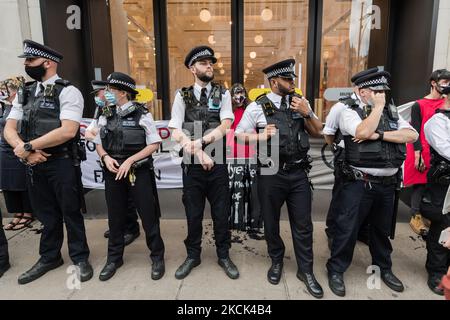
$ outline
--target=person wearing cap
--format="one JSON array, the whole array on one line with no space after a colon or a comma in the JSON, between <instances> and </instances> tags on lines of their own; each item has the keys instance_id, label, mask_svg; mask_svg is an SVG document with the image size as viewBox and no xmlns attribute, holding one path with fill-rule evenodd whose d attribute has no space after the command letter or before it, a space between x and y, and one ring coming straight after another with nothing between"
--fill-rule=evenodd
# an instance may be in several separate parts
<instances>
[{"instance_id":1,"label":"person wearing cap","mask_svg":"<svg viewBox=\"0 0 450 320\"><path fill-rule=\"evenodd\" d=\"M150 251L150 258L152 262L151 277L154 281L161 279L165 272L164 254L165 248L160 233L160 213L155 178L153 172L153 161L152 154L159 149L161 141L152 116L145 107L134 102L137 94L135 80L128 75L120 72L114 72L107 77L108 86L104 96L108 103L98 120L99 132L93 141L97 144L96 148L103 164L105 183L105 194L108 211L109 236L108 241L108 254L106 263L99 275L101 281L108 281L123 264L123 257L125 244L124 239L129 198L131 196L139 214L146 237L146 244Z\"/></svg>"},{"instance_id":2,"label":"person wearing cap","mask_svg":"<svg viewBox=\"0 0 450 320\"><path fill-rule=\"evenodd\" d=\"M354 80L357 90L359 101L347 104L347 108L341 113L339 127L344 137L345 147L345 157L343 169L343 185L339 195L339 205L336 209L335 232L331 250L331 255L326 265L328 272L328 283L333 293L339 296L345 296L344 273L351 264L359 227L368 217L370 226L369 231L369 245L373 265L380 269L381 278L388 287L395 291L400 292L404 290L403 283L392 273L392 262L391 258L392 248L389 238L392 234L395 223L394 206L395 193L401 179L401 167L406 155L406 143L413 143L419 136L412 126L399 116L396 107L386 101L386 91L390 90L389 86L390 74L384 71L370 71L358 75Z\"/></svg>"},{"instance_id":3,"label":"person wearing cap","mask_svg":"<svg viewBox=\"0 0 450 320\"><path fill-rule=\"evenodd\" d=\"M236 130L238 139L247 143L259 142L258 154L259 160L258 192L264 223L265 238L272 264L267 274L267 278L270 283L275 285L279 283L282 275L285 247L280 234L280 215L283 204L287 204L296 260L298 268L297 277L304 282L309 293L316 298L323 298L323 289L314 276L313 267L313 226L311 216L312 193L309 175L311 157L307 154L310 148L309 136L321 137L322 124L312 110L307 100L295 93L295 59L289 59L277 63L268 67L263 70L269 81L272 92L261 96L248 106ZM267 148L271 151L270 155L261 148L261 143L267 141Z\"/></svg>"},{"instance_id":4,"label":"person wearing cap","mask_svg":"<svg viewBox=\"0 0 450 320\"><path fill-rule=\"evenodd\" d=\"M92 278L93 270L88 260L90 251L87 243L84 219L81 212L82 200L80 161L83 157L79 143L80 138L79 129L84 107L82 93L68 81L60 78L57 73L57 68L63 57L60 53L48 47L30 40L24 40L24 53L19 58L25 58L25 72L36 81L26 84L19 92L15 99L4 130L5 138L14 150L15 155L28 165L27 184L33 211L43 226L39 249L40 259L31 269L19 276L18 284L24 284L35 280L64 263L60 251L64 240L63 225L66 226L70 258L77 267L80 281L86 281Z\"/></svg>"},{"instance_id":5,"label":"person wearing cap","mask_svg":"<svg viewBox=\"0 0 450 320\"><path fill-rule=\"evenodd\" d=\"M93 90L91 93L94 94L94 99L96 104L96 108L94 114L94 118L86 129L85 132L85 136L86 140L93 141L99 130L98 125L98 120L102 113L103 108L107 105L107 102L105 96L106 87L108 83L106 81L96 80L92 80L91 83ZM125 246L131 244L134 240L140 236L140 233L138 219L138 215L130 193L128 201L126 224L126 228L124 236L124 240ZM109 237L109 230L104 232L104 237L107 238Z\"/></svg>"},{"instance_id":6,"label":"person wearing cap","mask_svg":"<svg viewBox=\"0 0 450 320\"><path fill-rule=\"evenodd\" d=\"M439 91L446 96L445 102L425 124L423 130L425 137L429 144L431 157L430 165L430 169L427 175L427 184L419 207L424 217L431 221L429 232L426 238L427 257L425 266L428 273L428 278L427 283L430 290L439 295L444 295L444 290L439 284L449 268L450 264L450 251L445 247L446 243L438 243L442 232L450 227L450 212L444 209L444 204L448 210L448 198L446 203L445 201L449 191L450 181L450 83L444 85L440 85Z\"/></svg>"},{"instance_id":7,"label":"person wearing cap","mask_svg":"<svg viewBox=\"0 0 450 320\"><path fill-rule=\"evenodd\" d=\"M411 199L411 215L410 226L417 235L427 236L429 225L429 221L422 216L419 208L423 193L425 189L427 181L427 176L430 166L431 155L428 143L423 132L423 128L425 124L445 102L443 96L442 87L450 84L450 72L444 69L440 69L433 72L430 77L429 82L431 88L429 94L422 99L417 100L411 108L411 124L419 134L419 139L413 144L407 144L407 156L404 167L404 186L412 188Z\"/></svg>"},{"instance_id":8,"label":"person wearing cap","mask_svg":"<svg viewBox=\"0 0 450 320\"><path fill-rule=\"evenodd\" d=\"M339 129L339 122L342 111L346 109L348 105L352 105L360 101L358 94L358 86L353 86L353 93L349 96L341 98L338 103L332 106L326 119L325 126L323 130L323 134L326 142L332 148L334 156L333 165L334 163L334 173L335 179L332 191L332 197L326 219L326 227L325 232L328 239L328 246L330 250L333 238L336 215L336 209L339 205L339 193L343 184L342 177L342 166L345 156L345 144L340 130ZM366 220L358 232L358 240L368 245L368 224ZM379 71L378 68L370 68L372 69L362 71L351 78L353 84L355 80L364 75Z\"/></svg>"},{"instance_id":9,"label":"person wearing cap","mask_svg":"<svg viewBox=\"0 0 450 320\"><path fill-rule=\"evenodd\" d=\"M5 226L4 230L19 230L30 226L34 220L26 184L26 168L14 154L13 150L4 137L3 131L14 100L20 87L24 85L25 79L21 76L4 80L0 88L1 92L0 97L1 112L0 123L0 132L2 137L0 144L0 188L4 196L6 207L9 213L14 215L14 219Z\"/></svg>"},{"instance_id":10,"label":"person wearing cap","mask_svg":"<svg viewBox=\"0 0 450 320\"><path fill-rule=\"evenodd\" d=\"M179 90L176 94L172 109L172 117L168 125L174 138L182 148L180 152L183 156L182 168L183 172L183 199L187 220L187 236L184 242L187 250L187 257L174 274L177 279L183 279L190 273L192 269L201 263L202 224L204 213L205 199L209 200L214 228L214 233L218 263L230 279L238 279L239 271L230 258L229 251L231 244L231 234L229 228L230 205L229 198L229 178L225 158L225 136L234 119L232 109L230 93L220 85L213 82L214 77L213 66L217 61L212 48L205 46L200 46L192 49L185 58L185 65L193 75L195 83L190 87Z\"/></svg>"}]
</instances>

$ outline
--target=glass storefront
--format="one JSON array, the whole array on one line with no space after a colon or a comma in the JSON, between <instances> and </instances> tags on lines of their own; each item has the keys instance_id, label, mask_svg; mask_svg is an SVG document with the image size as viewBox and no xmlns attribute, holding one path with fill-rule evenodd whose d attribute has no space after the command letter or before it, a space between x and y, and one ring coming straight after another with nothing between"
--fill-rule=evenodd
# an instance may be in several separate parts
<instances>
[{"instance_id":1,"label":"glass storefront","mask_svg":"<svg viewBox=\"0 0 450 320\"><path fill-rule=\"evenodd\" d=\"M231 87L231 1L218 0L208 1L181 1L167 0L168 39L169 59L170 100L172 104L176 90L193 84L193 76L190 70L184 66L184 61L187 54L193 47L201 45L208 45L213 49L218 60L214 68L215 77L214 81L221 84L227 88Z\"/></svg>"},{"instance_id":2,"label":"glass storefront","mask_svg":"<svg viewBox=\"0 0 450 320\"><path fill-rule=\"evenodd\" d=\"M268 87L268 83L261 70L272 64L285 59L292 58L296 59L296 73L299 77L297 86L305 92L306 78L307 49L308 31L308 14L309 6L307 1L260 1L244 0L244 80L245 86L249 89L260 87Z\"/></svg>"},{"instance_id":3,"label":"glass storefront","mask_svg":"<svg viewBox=\"0 0 450 320\"><path fill-rule=\"evenodd\" d=\"M193 84L193 75L184 65L185 56L195 46L208 45L214 48L218 61L215 67L215 81L228 88L233 84L232 64L242 66L236 74L243 79L246 89L269 87L262 70L267 66L290 57L296 60L297 85L313 102L316 113L323 121L335 101L326 101L324 93L329 88L351 88L351 76L357 72L371 66L369 56L376 44L373 38L376 27L383 28L387 35L387 25L377 26L377 8L380 3L387 7L390 0L321 0L321 7L311 0L268 0L264 1L244 0L237 10L241 10L243 18L239 25L243 43L237 43L238 49L232 47L233 21L238 15L232 12L234 0L191 1L171 0L156 2L152 0L110 0L110 9L114 70L129 73L136 79L138 87L153 90L156 118L162 119L162 101L167 101L164 105L164 117L168 118L176 89ZM162 10L166 13L167 41L166 51L157 51L158 35L166 32L164 25L155 31L154 18ZM162 52L165 69L164 76L157 74L158 52ZM320 20L320 27L316 30L311 27ZM313 39L321 38L320 44L314 45ZM153 8L155 2L160 8ZM314 34L321 31L321 37ZM165 89L158 88L157 83ZM311 17L312 12L318 12Z\"/></svg>"}]
</instances>

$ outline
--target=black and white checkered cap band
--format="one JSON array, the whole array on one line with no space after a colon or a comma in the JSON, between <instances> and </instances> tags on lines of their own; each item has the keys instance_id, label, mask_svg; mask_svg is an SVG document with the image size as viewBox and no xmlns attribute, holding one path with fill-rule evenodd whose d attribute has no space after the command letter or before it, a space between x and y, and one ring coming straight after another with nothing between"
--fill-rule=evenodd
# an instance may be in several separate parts
<instances>
[{"instance_id":1,"label":"black and white checkered cap band","mask_svg":"<svg viewBox=\"0 0 450 320\"><path fill-rule=\"evenodd\" d=\"M277 76L281 74L291 73L295 73L295 71L293 65L292 66L283 68L275 69L271 71L266 74L268 78L276 77Z\"/></svg>"},{"instance_id":2,"label":"black and white checkered cap band","mask_svg":"<svg viewBox=\"0 0 450 320\"><path fill-rule=\"evenodd\" d=\"M382 85L389 85L388 80L384 75L383 77L376 79L370 80L359 84L358 87L363 88L372 87Z\"/></svg>"},{"instance_id":3,"label":"black and white checkered cap band","mask_svg":"<svg viewBox=\"0 0 450 320\"><path fill-rule=\"evenodd\" d=\"M24 54L30 54L34 56L38 56L42 57L58 62L60 62L60 58L57 57L49 53L33 47L25 46L24 49Z\"/></svg>"},{"instance_id":4,"label":"black and white checkered cap band","mask_svg":"<svg viewBox=\"0 0 450 320\"><path fill-rule=\"evenodd\" d=\"M191 66L193 62L197 59L202 56L212 56L212 53L207 49L206 49L202 51L197 53L191 58L189 62L189 66Z\"/></svg>"},{"instance_id":5,"label":"black and white checkered cap band","mask_svg":"<svg viewBox=\"0 0 450 320\"><path fill-rule=\"evenodd\" d=\"M113 79L109 81L111 85L112 84L119 84L124 85L134 90L136 89L136 86L130 83L114 79Z\"/></svg>"}]
</instances>

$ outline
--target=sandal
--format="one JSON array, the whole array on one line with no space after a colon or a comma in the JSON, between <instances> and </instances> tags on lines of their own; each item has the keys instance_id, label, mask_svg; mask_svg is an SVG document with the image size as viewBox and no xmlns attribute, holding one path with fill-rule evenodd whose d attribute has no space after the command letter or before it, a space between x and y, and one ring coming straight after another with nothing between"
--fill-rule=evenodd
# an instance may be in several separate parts
<instances>
[{"instance_id":1,"label":"sandal","mask_svg":"<svg viewBox=\"0 0 450 320\"><path fill-rule=\"evenodd\" d=\"M22 220L20 221L25 220L24 222L20 222L16 224L15 225L11 230L15 231L20 230L25 228L29 228L31 227L31 223L36 219L32 218L34 217L24 216L20 219ZM17 228L16 228L17 226L21 226Z\"/></svg>"},{"instance_id":2,"label":"sandal","mask_svg":"<svg viewBox=\"0 0 450 320\"><path fill-rule=\"evenodd\" d=\"M13 220L10 221L4 228L4 230L10 231L11 230L18 224L19 224L23 217L23 213L18 213L14 214ZM15 223L14 219L15 220L18 219Z\"/></svg>"}]
</instances>

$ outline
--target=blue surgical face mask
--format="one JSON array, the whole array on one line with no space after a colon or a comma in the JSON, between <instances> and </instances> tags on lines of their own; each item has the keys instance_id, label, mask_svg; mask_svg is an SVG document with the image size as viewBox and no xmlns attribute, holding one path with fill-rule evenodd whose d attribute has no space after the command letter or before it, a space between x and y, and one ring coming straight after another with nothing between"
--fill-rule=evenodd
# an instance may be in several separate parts
<instances>
[{"instance_id":1,"label":"blue surgical face mask","mask_svg":"<svg viewBox=\"0 0 450 320\"><path fill-rule=\"evenodd\" d=\"M116 97L112 92L108 91L106 91L104 95L107 102L112 105L116 105L117 101Z\"/></svg>"},{"instance_id":2,"label":"blue surgical face mask","mask_svg":"<svg viewBox=\"0 0 450 320\"><path fill-rule=\"evenodd\" d=\"M100 98L99 97L95 97L94 99L97 106L100 106L98 107L103 108L105 105L106 104L105 101L104 101Z\"/></svg>"}]
</instances>

